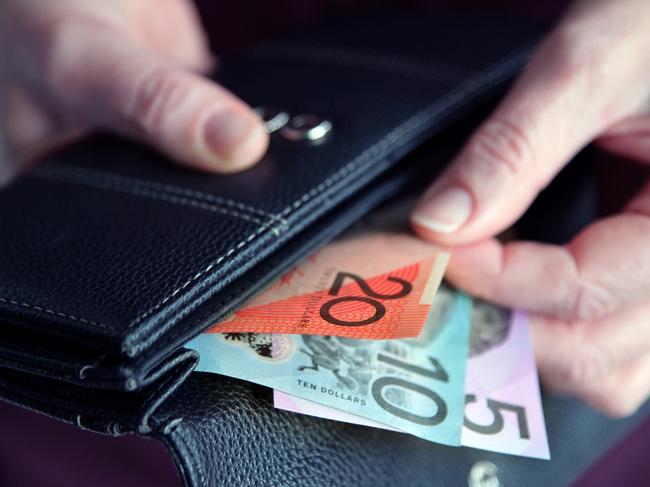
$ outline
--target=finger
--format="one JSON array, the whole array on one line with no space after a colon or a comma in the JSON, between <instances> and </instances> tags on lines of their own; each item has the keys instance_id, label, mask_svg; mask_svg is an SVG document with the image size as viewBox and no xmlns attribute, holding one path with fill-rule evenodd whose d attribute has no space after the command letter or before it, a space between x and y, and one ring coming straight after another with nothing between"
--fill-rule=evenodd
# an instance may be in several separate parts
<instances>
[{"instance_id":1,"label":"finger","mask_svg":"<svg viewBox=\"0 0 650 487\"><path fill-rule=\"evenodd\" d=\"M650 395L650 356L644 356L632 361L607 377L601 382L585 390L578 391L578 396L589 405L612 417L620 418L634 414Z\"/></svg>"},{"instance_id":2,"label":"finger","mask_svg":"<svg viewBox=\"0 0 650 487\"><path fill-rule=\"evenodd\" d=\"M643 404L650 394L650 356L647 341L643 338L649 334L648 326L632 331L637 325L647 323L648 305L641 312L636 312L637 318L627 322L625 316L619 316L616 321L629 330L628 337L616 337L615 326L606 325L595 340L588 337L590 328L600 328L600 323L586 323L578 324L556 323L555 325L537 320L532 328L536 359L541 380L549 392L574 396L610 416L621 417L632 414ZM608 334L613 335L615 343L608 343ZM620 338L624 339L626 346L620 342Z\"/></svg>"},{"instance_id":3,"label":"finger","mask_svg":"<svg viewBox=\"0 0 650 487\"><path fill-rule=\"evenodd\" d=\"M647 319L650 309L650 300L638 305L630 306L603 319L592 322L566 322L535 316L531 317L531 330L537 363L541 379L552 392L576 396L598 409L610 415L619 416L630 414L643 402L650 392L650 342L646 339L650 334L650 323Z\"/></svg>"},{"instance_id":4,"label":"finger","mask_svg":"<svg viewBox=\"0 0 650 487\"><path fill-rule=\"evenodd\" d=\"M629 58L647 59L643 42L625 37L645 30L629 17L629 9L620 9L612 2L596 2L600 11L594 16L584 4L579 18L565 22L548 38L534 56L525 72L505 100L472 137L456 159L424 196L411 218L416 231L425 238L446 244L459 244L477 241L498 233L516 220L539 192L567 161L605 129L646 104L640 69ZM614 20L621 16L620 10L626 11L619 28Z\"/></svg>"},{"instance_id":5,"label":"finger","mask_svg":"<svg viewBox=\"0 0 650 487\"><path fill-rule=\"evenodd\" d=\"M650 311L650 299L641 303L628 306L602 319L591 321L577 321L559 320L536 315L531 316L531 330L536 358L539 369L544 371L545 378L557 391L574 391L588 384L596 384L630 362L650 355L650 320L646 319Z\"/></svg>"},{"instance_id":6,"label":"finger","mask_svg":"<svg viewBox=\"0 0 650 487\"><path fill-rule=\"evenodd\" d=\"M650 116L645 116L627 120L610 129L596 141L598 146L616 154L646 163L650 163Z\"/></svg>"},{"instance_id":7,"label":"finger","mask_svg":"<svg viewBox=\"0 0 650 487\"><path fill-rule=\"evenodd\" d=\"M650 240L650 184L648 184L630 204L624 213L592 224L583 231L567 246L557 246L526 242L512 242L504 245L493 239L454 249L446 275L454 284L480 297L508 306L567 319L592 320L606 315L625 304L638 301L650 296L650 252L647 247Z\"/></svg>"},{"instance_id":8,"label":"finger","mask_svg":"<svg viewBox=\"0 0 650 487\"><path fill-rule=\"evenodd\" d=\"M2 132L4 139L5 159L10 165L4 179L0 173L0 185L5 184L21 170L25 168L44 154L57 148L62 147L78 140L85 135L85 131L79 127L65 127L57 126L31 99L18 85L5 86L6 117L10 121Z\"/></svg>"},{"instance_id":9,"label":"finger","mask_svg":"<svg viewBox=\"0 0 650 487\"><path fill-rule=\"evenodd\" d=\"M7 139L9 152L14 159L20 159L16 154L22 152L27 148L53 135L61 127L56 127L51 119L40 109L20 86L13 84L2 88L5 97L6 110L5 114L10 119L10 123L6 123L6 128L3 132Z\"/></svg>"},{"instance_id":10,"label":"finger","mask_svg":"<svg viewBox=\"0 0 650 487\"><path fill-rule=\"evenodd\" d=\"M164 11L166 15L152 15L152 2L148 0L132 0L126 3L126 7L130 10L131 23L140 27L132 33L138 42L152 51L167 58L188 69L204 73L214 69L216 62L209 49L207 37L203 28L194 2L187 0L157 0L154 5L157 10Z\"/></svg>"},{"instance_id":11,"label":"finger","mask_svg":"<svg viewBox=\"0 0 650 487\"><path fill-rule=\"evenodd\" d=\"M50 104L61 107L60 111L91 126L105 128L146 141L178 161L199 169L227 172L244 169L258 160L266 147L268 138L261 120L251 109L225 89L210 81L183 69L124 40L113 30L94 27L90 33L85 27L75 27L57 34L55 45L48 50L43 66L47 83L43 88Z\"/></svg>"},{"instance_id":12,"label":"finger","mask_svg":"<svg viewBox=\"0 0 650 487\"><path fill-rule=\"evenodd\" d=\"M567 395L578 398L592 407L611 417L619 418L631 415L650 397L650 356L644 356L633 360L605 377L601 377L597 382L591 382L570 387L565 384L554 383L554 379L548 377L544 369L539 369L540 379L548 391L554 394Z\"/></svg>"},{"instance_id":13,"label":"finger","mask_svg":"<svg viewBox=\"0 0 650 487\"><path fill-rule=\"evenodd\" d=\"M623 417L633 414L647 399L650 395L650 355L644 354L628 360L616 369L598 377L591 373L592 378L587 379L581 378L585 374L576 375L572 371L584 369L591 366L583 361L583 365L572 365L569 372L558 374L557 363L551 368L543 361L538 359L538 369L541 380L549 392L556 394L569 395L580 399L594 408L612 417Z\"/></svg>"}]
</instances>

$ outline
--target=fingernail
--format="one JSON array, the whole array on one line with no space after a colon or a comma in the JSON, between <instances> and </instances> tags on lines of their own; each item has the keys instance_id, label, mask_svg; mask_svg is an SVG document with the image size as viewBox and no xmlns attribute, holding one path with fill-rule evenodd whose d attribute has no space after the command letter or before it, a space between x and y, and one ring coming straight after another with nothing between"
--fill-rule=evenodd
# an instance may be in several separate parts
<instances>
[{"instance_id":1,"label":"fingernail","mask_svg":"<svg viewBox=\"0 0 650 487\"><path fill-rule=\"evenodd\" d=\"M459 229L469 218L472 212L472 198L468 192L456 186L452 186L436 192L421 202L412 217L413 222L424 227L436 232L445 233L451 233Z\"/></svg>"},{"instance_id":2,"label":"fingernail","mask_svg":"<svg viewBox=\"0 0 650 487\"><path fill-rule=\"evenodd\" d=\"M254 117L229 110L214 113L207 121L205 127L205 139L208 146L215 154L221 158L230 158L237 148L249 142L249 138L255 137L259 136L260 131L255 130L257 125Z\"/></svg>"}]
</instances>

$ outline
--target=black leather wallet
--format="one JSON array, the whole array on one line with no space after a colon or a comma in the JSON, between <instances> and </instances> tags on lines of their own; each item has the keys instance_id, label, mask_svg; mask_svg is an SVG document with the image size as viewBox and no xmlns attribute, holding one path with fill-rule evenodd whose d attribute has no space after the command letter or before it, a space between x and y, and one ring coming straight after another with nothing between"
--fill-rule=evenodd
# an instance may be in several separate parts
<instances>
[{"instance_id":1,"label":"black leather wallet","mask_svg":"<svg viewBox=\"0 0 650 487\"><path fill-rule=\"evenodd\" d=\"M186 485L323 485L327 484L426 485L444 480L458 484L475 458L503 458L474 451L451 449L396 434L304 417L273 410L268 390L216 376L193 373L197 355L182 344L220 319L302 257L337 234L369 210L443 164L458 135L470 127L471 114L499 93L523 65L540 30L513 19L465 14L412 15L394 14L334 21L280 41L262 44L224 62L218 80L254 106L277 107L293 114L313 114L332 123L332 131L320 141L300 140L273 133L269 152L258 166L238 175L216 176L183 171L145 148L110 136L98 136L51 156L0 193L0 396L4 399L95 431L113 435L135 433L160 439L168 448ZM508 459L503 479L514 484L531 470L547 464L525 459ZM594 456L585 454L582 465Z\"/></svg>"}]
</instances>

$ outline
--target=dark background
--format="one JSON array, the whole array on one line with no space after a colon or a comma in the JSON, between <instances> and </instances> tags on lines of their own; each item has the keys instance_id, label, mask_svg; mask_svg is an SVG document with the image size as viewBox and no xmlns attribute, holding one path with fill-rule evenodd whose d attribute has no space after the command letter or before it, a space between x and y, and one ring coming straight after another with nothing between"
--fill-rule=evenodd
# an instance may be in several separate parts
<instances>
[{"instance_id":1,"label":"dark background","mask_svg":"<svg viewBox=\"0 0 650 487\"><path fill-rule=\"evenodd\" d=\"M216 54L229 53L234 49L248 45L257 40L277 36L296 28L304 28L326 17L356 14L371 10L388 10L392 9L409 10L423 9L432 10L451 8L456 9L468 8L501 12L539 19L550 22L557 18L570 2L562 0L544 0L540 1L514 0L400 0L275 0L271 1L249 0L195 0L209 36L212 48Z\"/></svg>"}]
</instances>

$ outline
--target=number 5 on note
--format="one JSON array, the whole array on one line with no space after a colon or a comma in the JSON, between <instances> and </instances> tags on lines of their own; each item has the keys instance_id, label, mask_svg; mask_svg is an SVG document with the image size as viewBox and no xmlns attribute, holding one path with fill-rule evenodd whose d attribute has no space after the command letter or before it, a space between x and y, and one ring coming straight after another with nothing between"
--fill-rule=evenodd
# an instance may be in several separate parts
<instances>
[{"instance_id":1,"label":"number 5 on note","mask_svg":"<svg viewBox=\"0 0 650 487\"><path fill-rule=\"evenodd\" d=\"M471 341L466 376L466 399L464 425L462 433L462 445L512 454L546 459L550 458L536 370L529 332L528 319L524 313L508 313L480 300L475 300L472 315L472 334L482 338Z\"/></svg>"}]
</instances>

